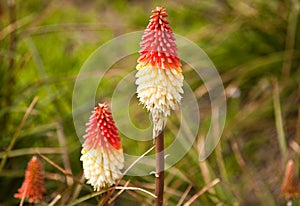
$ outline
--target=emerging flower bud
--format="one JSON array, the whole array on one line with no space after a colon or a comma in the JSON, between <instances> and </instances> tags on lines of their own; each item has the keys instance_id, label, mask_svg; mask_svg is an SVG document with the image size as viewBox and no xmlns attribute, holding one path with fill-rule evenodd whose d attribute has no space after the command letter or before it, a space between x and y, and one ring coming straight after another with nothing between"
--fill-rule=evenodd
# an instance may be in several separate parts
<instances>
[{"instance_id":1,"label":"emerging flower bud","mask_svg":"<svg viewBox=\"0 0 300 206\"><path fill-rule=\"evenodd\" d=\"M295 174L294 162L293 160L289 160L286 166L285 174L283 180L283 182L281 190L283 195L288 199L292 198L293 197L297 197L298 195L298 179Z\"/></svg>"},{"instance_id":2,"label":"emerging flower bud","mask_svg":"<svg viewBox=\"0 0 300 206\"><path fill-rule=\"evenodd\" d=\"M84 174L89 183L95 188L93 189L98 191L102 188L108 187L116 183L116 182L122 175L120 170L123 168L123 164L124 160L122 147L120 141L118 134L118 132L109 110L109 106L105 103L103 104L98 104L94 109L87 125L86 133L84 136L85 141L83 145L82 152L81 150L82 155L80 159L83 163Z\"/></svg>"},{"instance_id":3,"label":"emerging flower bud","mask_svg":"<svg viewBox=\"0 0 300 206\"><path fill-rule=\"evenodd\" d=\"M25 179L21 187L21 188L18 189L18 193L17 193L13 196L16 198L22 199L23 197L28 198L29 198L29 202L32 203L35 201L41 202L43 198L43 194L46 192L45 187L44 178L41 170L41 164L37 157L33 156L31 160L29 161L25 175Z\"/></svg>"}]
</instances>

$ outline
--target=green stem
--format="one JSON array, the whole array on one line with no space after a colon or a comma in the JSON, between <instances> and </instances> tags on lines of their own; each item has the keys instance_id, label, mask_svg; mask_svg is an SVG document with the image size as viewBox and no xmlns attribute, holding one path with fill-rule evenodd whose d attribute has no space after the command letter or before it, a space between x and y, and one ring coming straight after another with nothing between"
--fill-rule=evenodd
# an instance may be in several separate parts
<instances>
[{"instance_id":1,"label":"green stem","mask_svg":"<svg viewBox=\"0 0 300 206\"><path fill-rule=\"evenodd\" d=\"M281 152L285 160L287 147L286 144L286 139L284 129L282 114L281 106L280 101L280 91L278 83L276 79L273 79L273 102L274 108L275 122L277 131L278 139L280 147Z\"/></svg>"}]
</instances>

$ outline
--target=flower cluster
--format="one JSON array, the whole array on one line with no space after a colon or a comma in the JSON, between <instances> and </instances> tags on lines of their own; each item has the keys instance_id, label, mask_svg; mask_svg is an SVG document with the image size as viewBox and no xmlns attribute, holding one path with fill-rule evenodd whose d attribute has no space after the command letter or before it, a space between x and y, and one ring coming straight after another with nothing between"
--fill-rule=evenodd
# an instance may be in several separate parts
<instances>
[{"instance_id":1,"label":"flower cluster","mask_svg":"<svg viewBox=\"0 0 300 206\"><path fill-rule=\"evenodd\" d=\"M175 39L166 17L168 16L164 7L158 7L152 11L153 15L150 17L150 21L146 29L142 38L140 54L136 68L139 71L136 73L137 95L140 101L152 115L154 123L154 129L155 133L161 132L165 119L180 101L182 97L180 96L183 92L182 85L183 87L183 77L181 67L180 60L177 54L177 48L174 41Z\"/></svg>"},{"instance_id":2,"label":"flower cluster","mask_svg":"<svg viewBox=\"0 0 300 206\"><path fill-rule=\"evenodd\" d=\"M32 203L36 201L40 202L43 198L43 194L46 192L45 187L44 178L42 172L42 168L41 164L39 160L36 156L33 156L31 160L29 161L25 175L25 179L22 185L18 190L18 193L15 194L14 197L19 199L28 198L30 203Z\"/></svg>"},{"instance_id":3,"label":"flower cluster","mask_svg":"<svg viewBox=\"0 0 300 206\"><path fill-rule=\"evenodd\" d=\"M123 164L124 160L122 147L116 126L109 110L109 106L106 103L102 104L98 104L94 109L87 125L86 133L83 138L85 139L81 153L83 154L80 159L83 164L84 173L85 177L88 181L94 188L94 190L98 191L102 188L108 187L116 183L116 182L122 175L120 170L123 168Z\"/></svg>"}]
</instances>

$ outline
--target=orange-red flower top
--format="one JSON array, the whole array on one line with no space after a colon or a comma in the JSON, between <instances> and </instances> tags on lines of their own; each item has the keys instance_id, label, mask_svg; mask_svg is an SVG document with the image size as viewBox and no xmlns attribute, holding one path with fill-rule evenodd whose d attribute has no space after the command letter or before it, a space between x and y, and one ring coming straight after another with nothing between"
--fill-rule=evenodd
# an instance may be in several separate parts
<instances>
[{"instance_id":1,"label":"orange-red flower top","mask_svg":"<svg viewBox=\"0 0 300 206\"><path fill-rule=\"evenodd\" d=\"M42 201L43 197L43 194L46 192L45 187L44 178L41 170L41 164L37 157L33 156L31 160L29 161L25 175L25 179L21 187L21 188L18 189L18 193L17 193L13 196L16 198L22 199L23 197L28 198L29 198L29 202L32 203L35 201Z\"/></svg>"},{"instance_id":2,"label":"orange-red flower top","mask_svg":"<svg viewBox=\"0 0 300 206\"><path fill-rule=\"evenodd\" d=\"M150 21L146 29L142 38L140 54L138 61L137 70L142 69L140 68L149 65L158 67L162 69L175 69L181 72L180 65L181 67L180 60L177 54L177 49L176 45L174 41L175 39L172 30L169 25L169 22L165 19L168 15L164 7L156 7L156 9L152 11L153 15L150 17Z\"/></svg>"},{"instance_id":3,"label":"orange-red flower top","mask_svg":"<svg viewBox=\"0 0 300 206\"><path fill-rule=\"evenodd\" d=\"M299 194L298 189L299 191L298 184L298 179L295 173L294 162L293 160L289 160L286 166L286 168L283 180L282 189L281 187L282 193L286 198L297 197Z\"/></svg>"},{"instance_id":4,"label":"orange-red flower top","mask_svg":"<svg viewBox=\"0 0 300 206\"><path fill-rule=\"evenodd\" d=\"M90 115L89 121L86 125L88 126L86 130L86 134L84 135L85 143L84 141L84 146L88 149L95 149L100 146L105 148L109 148L109 144L118 150L122 149L118 132L113 119L109 110L109 106L105 103L101 104L100 103L93 109L91 117Z\"/></svg>"}]
</instances>

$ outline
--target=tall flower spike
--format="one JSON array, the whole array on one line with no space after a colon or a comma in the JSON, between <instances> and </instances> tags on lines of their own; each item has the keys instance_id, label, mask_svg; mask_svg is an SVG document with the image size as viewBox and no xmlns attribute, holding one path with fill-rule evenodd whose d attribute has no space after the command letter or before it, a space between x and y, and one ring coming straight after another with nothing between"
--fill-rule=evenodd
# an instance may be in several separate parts
<instances>
[{"instance_id":1,"label":"tall flower spike","mask_svg":"<svg viewBox=\"0 0 300 206\"><path fill-rule=\"evenodd\" d=\"M136 73L137 95L141 103L151 112L154 123L154 137L156 137L162 130L165 123L165 119L180 101L182 97L180 96L183 92L182 85L183 87L183 77L181 67L180 60L177 54L177 48L174 41L175 39L166 17L168 16L164 7L158 7L152 11L153 15L150 17L150 21L146 29L142 38L140 54L136 68L139 71Z\"/></svg>"},{"instance_id":2,"label":"tall flower spike","mask_svg":"<svg viewBox=\"0 0 300 206\"><path fill-rule=\"evenodd\" d=\"M43 198L43 194L47 191L45 189L44 178L41 170L41 164L39 160L36 156L33 156L31 160L29 161L25 175L25 179L22 185L18 190L18 192L13 196L16 198L22 199L23 197L28 198L30 203L32 203L36 201L40 202Z\"/></svg>"},{"instance_id":3,"label":"tall flower spike","mask_svg":"<svg viewBox=\"0 0 300 206\"><path fill-rule=\"evenodd\" d=\"M116 182L122 175L120 171L123 167L124 160L122 147L116 126L109 110L109 106L106 103L102 104L98 104L94 109L87 125L86 133L83 138L85 139L81 153L83 154L80 159L83 164L84 174L89 183L93 186L95 191L98 191L102 188L108 187L116 183Z\"/></svg>"}]
</instances>

